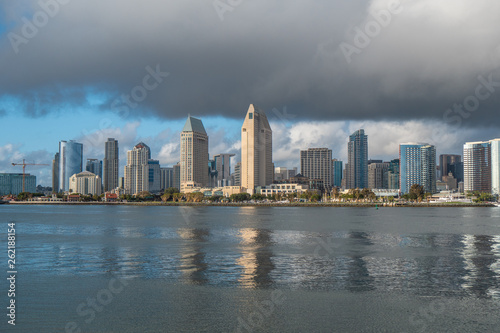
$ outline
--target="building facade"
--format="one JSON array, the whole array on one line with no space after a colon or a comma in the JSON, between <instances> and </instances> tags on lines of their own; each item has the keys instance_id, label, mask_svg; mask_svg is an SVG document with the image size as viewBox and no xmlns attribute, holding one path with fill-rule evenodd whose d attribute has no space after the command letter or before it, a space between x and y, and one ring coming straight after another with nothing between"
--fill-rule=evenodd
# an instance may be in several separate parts
<instances>
[{"instance_id":1,"label":"building facade","mask_svg":"<svg viewBox=\"0 0 500 333\"><path fill-rule=\"evenodd\" d=\"M400 187L399 183L400 169L400 160L398 159L393 159L389 164L389 169L387 173L387 177L388 185L387 189L398 189L398 191Z\"/></svg>"},{"instance_id":2,"label":"building facade","mask_svg":"<svg viewBox=\"0 0 500 333\"><path fill-rule=\"evenodd\" d=\"M150 159L149 161L148 159L148 188L149 192L153 193L157 193L160 192L161 188L161 170L159 161L157 160Z\"/></svg>"},{"instance_id":3,"label":"building facade","mask_svg":"<svg viewBox=\"0 0 500 333\"><path fill-rule=\"evenodd\" d=\"M59 157L59 153L56 153L52 162L52 192L59 192L59 162L60 158Z\"/></svg>"},{"instance_id":4,"label":"building facade","mask_svg":"<svg viewBox=\"0 0 500 333\"><path fill-rule=\"evenodd\" d=\"M342 186L343 172L343 162L339 160L335 159L332 160L333 174L333 186L336 187L340 187Z\"/></svg>"},{"instance_id":5,"label":"building facade","mask_svg":"<svg viewBox=\"0 0 500 333\"><path fill-rule=\"evenodd\" d=\"M100 177L88 171L84 171L77 174L71 175L69 182L69 189L71 193L78 193L84 195L96 195L98 196L102 194L102 181Z\"/></svg>"},{"instance_id":6,"label":"building facade","mask_svg":"<svg viewBox=\"0 0 500 333\"><path fill-rule=\"evenodd\" d=\"M65 192L69 190L69 178L73 175L82 172L83 162L83 144L72 141L60 141L59 146L59 191Z\"/></svg>"},{"instance_id":7,"label":"building facade","mask_svg":"<svg viewBox=\"0 0 500 333\"><path fill-rule=\"evenodd\" d=\"M186 186L199 186L203 187L208 186L209 182L208 167L208 161L209 157L208 148L208 136L201 120L190 116L188 118L180 135L181 144L180 165L180 187L181 193Z\"/></svg>"},{"instance_id":8,"label":"building facade","mask_svg":"<svg viewBox=\"0 0 500 333\"><path fill-rule=\"evenodd\" d=\"M179 191L180 189L180 162L177 163L177 164L173 166L173 173L174 183L173 187L178 189Z\"/></svg>"},{"instance_id":9,"label":"building facade","mask_svg":"<svg viewBox=\"0 0 500 333\"><path fill-rule=\"evenodd\" d=\"M102 176L103 162L97 159L87 159L85 171L91 172L92 173L100 177L102 181Z\"/></svg>"},{"instance_id":10,"label":"building facade","mask_svg":"<svg viewBox=\"0 0 500 333\"><path fill-rule=\"evenodd\" d=\"M345 175L346 179L346 189L357 188L368 188L368 138L363 129L360 129L349 136L348 149L348 162L346 165Z\"/></svg>"},{"instance_id":11,"label":"building facade","mask_svg":"<svg viewBox=\"0 0 500 333\"><path fill-rule=\"evenodd\" d=\"M175 187L174 182L174 171L173 167L168 167L166 168L160 168L160 190L164 190L173 187Z\"/></svg>"},{"instance_id":12,"label":"building facade","mask_svg":"<svg viewBox=\"0 0 500 333\"><path fill-rule=\"evenodd\" d=\"M305 177L312 179L319 179L323 180L324 186L328 188L333 186L333 169L332 150L325 148L310 148L307 150L300 152L301 164L301 174Z\"/></svg>"},{"instance_id":13,"label":"building facade","mask_svg":"<svg viewBox=\"0 0 500 333\"><path fill-rule=\"evenodd\" d=\"M381 163L372 163L368 165L368 188L373 189L388 189L388 174L390 163L388 162L383 162Z\"/></svg>"},{"instance_id":14,"label":"building facade","mask_svg":"<svg viewBox=\"0 0 500 333\"><path fill-rule=\"evenodd\" d=\"M463 147L464 167L464 192L481 192L490 193L492 190L492 185L491 150L491 145L489 141L484 141L480 142L471 142L465 143Z\"/></svg>"},{"instance_id":15,"label":"building facade","mask_svg":"<svg viewBox=\"0 0 500 333\"><path fill-rule=\"evenodd\" d=\"M0 173L0 195L7 195L11 194L13 195L17 195L23 192L23 174L11 173ZM36 193L36 176L28 174L25 174L25 192Z\"/></svg>"},{"instance_id":16,"label":"building facade","mask_svg":"<svg viewBox=\"0 0 500 333\"><path fill-rule=\"evenodd\" d=\"M491 180L492 194L496 195L500 195L500 139L495 139L490 141L491 149L491 169L492 173Z\"/></svg>"},{"instance_id":17,"label":"building facade","mask_svg":"<svg viewBox=\"0 0 500 333\"><path fill-rule=\"evenodd\" d=\"M412 185L417 184L423 186L426 193L436 193L436 151L435 146L424 143L404 143L400 145L400 177L399 181L400 185L400 190L402 194L408 193Z\"/></svg>"},{"instance_id":18,"label":"building facade","mask_svg":"<svg viewBox=\"0 0 500 333\"><path fill-rule=\"evenodd\" d=\"M105 143L105 155L103 161L103 187L105 192L110 191L118 187L119 167L119 150L118 141L113 138L109 138Z\"/></svg>"},{"instance_id":19,"label":"building facade","mask_svg":"<svg viewBox=\"0 0 500 333\"><path fill-rule=\"evenodd\" d=\"M265 112L251 104L248 110L243 124L241 130L241 171L240 176L241 186L252 192L259 186L263 187L267 185L272 184L274 176L274 169L272 159L272 131Z\"/></svg>"},{"instance_id":20,"label":"building facade","mask_svg":"<svg viewBox=\"0 0 500 333\"><path fill-rule=\"evenodd\" d=\"M233 185L231 178L231 157L235 157L235 154L229 154L219 154L214 156L216 175L216 179L214 187L220 187L229 186Z\"/></svg>"},{"instance_id":21,"label":"building facade","mask_svg":"<svg viewBox=\"0 0 500 333\"><path fill-rule=\"evenodd\" d=\"M296 167L289 169L285 167L277 167L275 168L274 179L274 183L277 183L288 180L292 177L293 177L298 173Z\"/></svg>"},{"instance_id":22,"label":"building facade","mask_svg":"<svg viewBox=\"0 0 500 333\"><path fill-rule=\"evenodd\" d=\"M148 162L151 158L150 148L142 142L140 142L131 150L127 152L127 164L124 169L125 193L133 195L145 191L149 191L149 167Z\"/></svg>"},{"instance_id":23,"label":"building facade","mask_svg":"<svg viewBox=\"0 0 500 333\"><path fill-rule=\"evenodd\" d=\"M439 156L439 163L440 177L444 182L443 177L448 177L450 171L454 177L459 181L463 181L463 170L462 155L443 154Z\"/></svg>"}]
</instances>

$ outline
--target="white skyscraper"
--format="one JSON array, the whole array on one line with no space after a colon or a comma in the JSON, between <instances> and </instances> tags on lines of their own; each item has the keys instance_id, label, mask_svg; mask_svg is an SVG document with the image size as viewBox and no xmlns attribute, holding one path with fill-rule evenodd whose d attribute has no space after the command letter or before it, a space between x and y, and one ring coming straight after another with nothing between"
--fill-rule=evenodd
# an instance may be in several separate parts
<instances>
[{"instance_id":1,"label":"white skyscraper","mask_svg":"<svg viewBox=\"0 0 500 333\"><path fill-rule=\"evenodd\" d=\"M186 187L199 186L208 186L209 182L208 167L208 136L201 120L190 116L189 116L181 133L180 178L181 193Z\"/></svg>"},{"instance_id":2,"label":"white skyscraper","mask_svg":"<svg viewBox=\"0 0 500 333\"><path fill-rule=\"evenodd\" d=\"M130 151L127 152L127 164L124 170L125 193L130 194L137 194L143 191L149 191L149 167L148 162L151 158L150 148L142 142L140 142Z\"/></svg>"},{"instance_id":3,"label":"white skyscraper","mask_svg":"<svg viewBox=\"0 0 500 333\"><path fill-rule=\"evenodd\" d=\"M272 159L272 131L265 113L261 110L251 104L247 112L241 131L241 186L253 192L256 187L269 185L273 183L274 169Z\"/></svg>"}]
</instances>

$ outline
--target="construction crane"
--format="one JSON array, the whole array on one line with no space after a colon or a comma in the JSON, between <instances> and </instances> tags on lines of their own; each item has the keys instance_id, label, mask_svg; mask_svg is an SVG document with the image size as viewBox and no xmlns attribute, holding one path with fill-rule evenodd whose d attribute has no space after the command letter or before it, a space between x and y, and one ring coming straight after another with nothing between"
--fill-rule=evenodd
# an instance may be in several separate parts
<instances>
[{"instance_id":1,"label":"construction crane","mask_svg":"<svg viewBox=\"0 0 500 333\"><path fill-rule=\"evenodd\" d=\"M25 163L25 162L24 158L22 163L12 163L13 166L23 166L23 190L21 191L25 192L25 167L29 165L32 166L39 166L43 165L48 166L48 164L41 164L29 163Z\"/></svg>"}]
</instances>

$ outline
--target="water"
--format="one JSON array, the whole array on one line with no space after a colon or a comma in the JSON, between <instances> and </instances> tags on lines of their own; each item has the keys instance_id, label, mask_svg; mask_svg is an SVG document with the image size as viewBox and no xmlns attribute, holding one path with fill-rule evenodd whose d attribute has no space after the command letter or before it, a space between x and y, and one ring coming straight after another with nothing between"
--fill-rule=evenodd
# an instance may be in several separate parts
<instances>
[{"instance_id":1,"label":"water","mask_svg":"<svg viewBox=\"0 0 500 333\"><path fill-rule=\"evenodd\" d=\"M22 206L0 205L1 248L6 248L7 222L17 222L17 325L13 330L4 318L0 325L0 331L35 332L303 332L498 332L500 301L500 208L372 208L164 207L108 206ZM1 301L6 306L8 285L3 280L0 286ZM7 257L4 253L3 268L7 272ZM98 302L92 306L88 299Z\"/></svg>"}]
</instances>

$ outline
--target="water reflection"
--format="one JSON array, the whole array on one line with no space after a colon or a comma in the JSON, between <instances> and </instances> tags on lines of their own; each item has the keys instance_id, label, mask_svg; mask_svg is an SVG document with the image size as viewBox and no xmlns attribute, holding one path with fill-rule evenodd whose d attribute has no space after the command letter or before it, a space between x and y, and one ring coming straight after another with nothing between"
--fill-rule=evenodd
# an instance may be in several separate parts
<instances>
[{"instance_id":1,"label":"water reflection","mask_svg":"<svg viewBox=\"0 0 500 333\"><path fill-rule=\"evenodd\" d=\"M181 228L177 230L179 235L185 241L181 247L179 252L180 258L180 264L178 268L181 273L182 271L182 278L185 283L196 284L202 285L207 283L208 279L206 273L208 266L206 259L206 254L204 249L204 245L208 240L210 234L208 230L204 229Z\"/></svg>"},{"instance_id":2,"label":"water reflection","mask_svg":"<svg viewBox=\"0 0 500 333\"><path fill-rule=\"evenodd\" d=\"M272 244L271 231L266 229L242 228L238 236L241 239L240 244L241 257L237 259L236 264L242 267L242 273L238 280L242 288L250 288L265 287L272 284L272 280L270 274L275 267L272 260L273 255L270 248Z\"/></svg>"}]
</instances>

